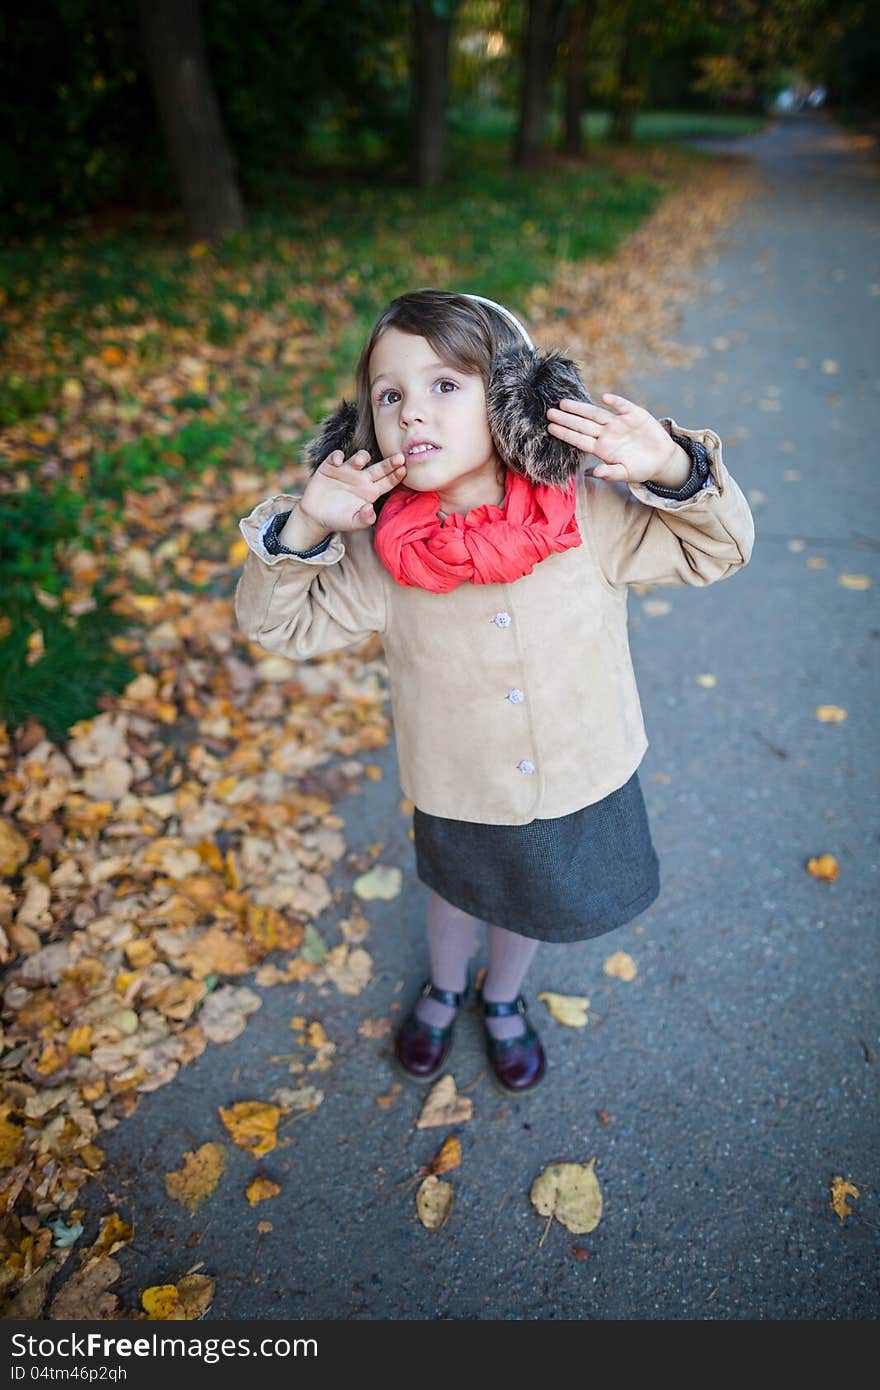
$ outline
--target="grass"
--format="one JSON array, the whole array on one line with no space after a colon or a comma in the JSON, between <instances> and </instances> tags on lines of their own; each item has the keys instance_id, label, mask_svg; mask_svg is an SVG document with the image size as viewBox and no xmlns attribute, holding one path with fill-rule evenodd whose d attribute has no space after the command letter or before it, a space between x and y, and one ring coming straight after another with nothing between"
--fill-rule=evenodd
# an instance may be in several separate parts
<instances>
[{"instance_id":1,"label":"grass","mask_svg":"<svg viewBox=\"0 0 880 1390\"><path fill-rule=\"evenodd\" d=\"M291 176L272 204L251 210L249 230L215 248L186 249L164 228L135 223L124 232L70 231L0 250L0 281L9 310L0 328L0 426L8 436L16 483L0 490L0 552L8 634L0 645L0 716L14 726L33 712L55 737L94 709L101 692L120 689L133 673L109 644L119 626L101 582L95 588L96 609L69 622L62 607L46 607L66 591L65 557L72 547L103 552L106 578L112 580L114 556L107 543L127 494L149 492L165 479L184 495L210 466L239 462L273 472L294 454L289 437L279 437L272 417L294 399L314 421L341 380L350 379L364 337L387 300L416 285L435 284L480 292L521 312L530 290L553 277L559 261L608 257L655 206L663 188L645 173L622 173L601 153L602 113L590 113L586 125L597 152L582 164L550 160L545 171L528 176L509 167L510 112L456 113L451 123L449 178L441 190L415 192L394 169L382 177L368 167L334 176L332 139L319 131L312 155L326 162L312 173ZM132 440L124 424L139 413L138 383L169 370L183 353L206 352L210 346L226 354L229 369L196 386L184 381L167 408L176 425L168 435L147 431ZM321 356L289 367L272 355L255 363L237 345L254 314L322 344ZM742 118L656 113L639 118L636 138L648 144L688 134L744 129ZM71 408L64 386L89 374L93 396L95 363L116 350L134 362L125 389L109 378L98 410ZM88 428L94 443L77 479L71 478L60 451L67 430ZM28 666L27 638L40 627L46 655ZM327 311L341 287L346 307L341 322ZM45 420L55 421L56 433L43 440Z\"/></svg>"}]
</instances>

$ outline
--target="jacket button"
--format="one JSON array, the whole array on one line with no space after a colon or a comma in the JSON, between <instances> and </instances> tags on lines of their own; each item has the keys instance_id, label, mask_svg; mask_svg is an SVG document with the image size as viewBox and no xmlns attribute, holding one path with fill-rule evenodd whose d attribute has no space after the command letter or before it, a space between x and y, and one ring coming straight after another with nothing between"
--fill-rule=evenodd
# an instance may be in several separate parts
<instances>
[{"instance_id":1,"label":"jacket button","mask_svg":"<svg viewBox=\"0 0 880 1390\"><path fill-rule=\"evenodd\" d=\"M530 774L535 772L535 766L530 760L521 760L518 765L520 771L526 774Z\"/></svg>"},{"instance_id":2,"label":"jacket button","mask_svg":"<svg viewBox=\"0 0 880 1390\"><path fill-rule=\"evenodd\" d=\"M524 701L524 693L519 689L515 688L510 690L507 697L510 702L515 703L520 703Z\"/></svg>"},{"instance_id":3,"label":"jacket button","mask_svg":"<svg viewBox=\"0 0 880 1390\"><path fill-rule=\"evenodd\" d=\"M493 620L496 625L503 628L509 626L511 622L511 618L508 612L501 611L496 614Z\"/></svg>"}]
</instances>

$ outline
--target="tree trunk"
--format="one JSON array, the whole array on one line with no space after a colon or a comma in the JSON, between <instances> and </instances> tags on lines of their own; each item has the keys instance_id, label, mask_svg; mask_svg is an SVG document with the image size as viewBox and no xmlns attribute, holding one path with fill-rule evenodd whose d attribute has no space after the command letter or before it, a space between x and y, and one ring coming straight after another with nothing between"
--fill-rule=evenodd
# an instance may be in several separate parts
<instances>
[{"instance_id":1,"label":"tree trunk","mask_svg":"<svg viewBox=\"0 0 880 1390\"><path fill-rule=\"evenodd\" d=\"M184 211L187 235L190 241L215 241L228 233L243 230L245 223L243 206L208 67L199 0L137 0L141 33L153 93Z\"/></svg>"},{"instance_id":2,"label":"tree trunk","mask_svg":"<svg viewBox=\"0 0 880 1390\"><path fill-rule=\"evenodd\" d=\"M544 155L546 122L549 102L549 82L557 49L562 37L567 19L565 0L530 0L522 59L522 75L519 122L514 145L513 162L523 169L533 170L540 166Z\"/></svg>"},{"instance_id":3,"label":"tree trunk","mask_svg":"<svg viewBox=\"0 0 880 1390\"><path fill-rule=\"evenodd\" d=\"M580 0L571 7L569 15L568 44L565 85L564 126L560 149L564 154L576 157L583 156L586 141L582 129L585 84L584 67L589 34L595 14L595 0Z\"/></svg>"},{"instance_id":4,"label":"tree trunk","mask_svg":"<svg viewBox=\"0 0 880 1390\"><path fill-rule=\"evenodd\" d=\"M618 144L632 143L634 131L634 117L640 101L640 90L638 80L635 6L630 6L624 25L622 43L619 58L617 88L612 106L612 113L608 136L610 142Z\"/></svg>"},{"instance_id":5,"label":"tree trunk","mask_svg":"<svg viewBox=\"0 0 880 1390\"><path fill-rule=\"evenodd\" d=\"M429 0L414 0L412 7L413 33L413 108L415 139L413 154L413 180L419 188L439 187L445 177L447 158L447 118L449 94L450 41L452 28L451 15L438 16Z\"/></svg>"}]
</instances>

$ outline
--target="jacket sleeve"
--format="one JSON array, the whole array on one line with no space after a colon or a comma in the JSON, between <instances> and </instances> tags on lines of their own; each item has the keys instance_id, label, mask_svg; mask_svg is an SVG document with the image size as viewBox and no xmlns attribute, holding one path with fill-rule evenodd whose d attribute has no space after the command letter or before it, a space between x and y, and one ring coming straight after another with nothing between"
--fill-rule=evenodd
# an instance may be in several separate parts
<instances>
[{"instance_id":1,"label":"jacket sleeve","mask_svg":"<svg viewBox=\"0 0 880 1390\"><path fill-rule=\"evenodd\" d=\"M712 429L685 429L666 416L659 421L668 430L699 441L706 448L710 465L710 484L685 501L659 497L642 484L625 484L587 477L587 528L601 569L609 583L616 586L633 584L706 585L725 578L750 561L755 535L754 520L747 499L724 465L720 438Z\"/></svg>"},{"instance_id":2,"label":"jacket sleeve","mask_svg":"<svg viewBox=\"0 0 880 1390\"><path fill-rule=\"evenodd\" d=\"M273 513L295 509L300 496L284 493L265 500L238 524L249 549L234 595L235 616L244 635L268 651L299 661L350 646L385 630L387 618L387 588L381 563L373 550L371 529L332 535L326 548L318 554L272 555L264 547L261 534Z\"/></svg>"}]
</instances>

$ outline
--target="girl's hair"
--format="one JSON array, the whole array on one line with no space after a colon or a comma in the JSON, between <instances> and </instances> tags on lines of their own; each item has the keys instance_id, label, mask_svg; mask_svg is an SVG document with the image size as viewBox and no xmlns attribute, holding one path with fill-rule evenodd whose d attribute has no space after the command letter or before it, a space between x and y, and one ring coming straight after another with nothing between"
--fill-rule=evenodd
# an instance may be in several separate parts
<instances>
[{"instance_id":1,"label":"girl's hair","mask_svg":"<svg viewBox=\"0 0 880 1390\"><path fill-rule=\"evenodd\" d=\"M523 339L501 314L461 294L433 289L422 289L401 295L394 299L377 320L362 351L356 368L357 420L351 452L366 448L375 462L382 457L374 430L369 385L369 367L371 354L382 331L391 327L426 339L442 360L464 372L479 373L487 389L497 353L507 347L523 347ZM377 511L384 497L375 506Z\"/></svg>"}]
</instances>

